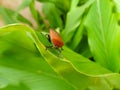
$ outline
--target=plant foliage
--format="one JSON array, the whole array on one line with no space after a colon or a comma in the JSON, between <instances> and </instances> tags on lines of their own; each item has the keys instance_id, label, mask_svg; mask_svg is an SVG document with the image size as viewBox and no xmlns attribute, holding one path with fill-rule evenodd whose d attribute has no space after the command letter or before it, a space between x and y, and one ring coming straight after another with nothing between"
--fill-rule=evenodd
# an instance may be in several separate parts
<instances>
[{"instance_id":1,"label":"plant foliage","mask_svg":"<svg viewBox=\"0 0 120 90\"><path fill-rule=\"evenodd\" d=\"M0 27L0 90L120 90L120 53L119 55L120 45L119 41L120 39L120 25L119 27L120 18L119 20L120 15L119 10L120 4L120 0L63 0L65 1L59 0L24 0L20 7L16 11L0 6L0 14L4 20L5 23L10 25ZM61 53L60 53L54 48L48 48L46 51L46 46L52 45L47 38L45 34L49 34L49 28L52 28L56 30L59 30L60 34L63 39L65 44ZM37 26L38 27L34 27L31 22L22 16L20 13L20 11L27 7L29 7L32 15L36 22ZM42 7L44 18L38 11L35 7L35 2L40 2L43 4Z\"/></svg>"}]
</instances>

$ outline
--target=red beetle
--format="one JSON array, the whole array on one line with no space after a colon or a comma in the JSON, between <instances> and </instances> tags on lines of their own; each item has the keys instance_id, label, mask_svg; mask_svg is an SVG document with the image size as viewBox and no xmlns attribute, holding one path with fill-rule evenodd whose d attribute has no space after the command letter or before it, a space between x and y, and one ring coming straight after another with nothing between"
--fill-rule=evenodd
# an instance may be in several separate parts
<instances>
[{"instance_id":1,"label":"red beetle","mask_svg":"<svg viewBox=\"0 0 120 90\"><path fill-rule=\"evenodd\" d=\"M62 47L64 44L64 42L63 42L61 37L60 37L59 33L54 30L55 29L50 29L49 35L47 34L45 35L48 35L48 38L51 43L52 43L52 47L51 44L50 46L46 46L46 51L48 47L49 48L53 48L51 47L55 48L58 52L59 56L61 52L62 49L63 51Z\"/></svg>"},{"instance_id":2,"label":"red beetle","mask_svg":"<svg viewBox=\"0 0 120 90\"><path fill-rule=\"evenodd\" d=\"M50 30L50 36L49 34L50 38L50 39L55 48L58 48L56 49L61 48L62 48L62 47L64 44L60 36L55 30L51 29Z\"/></svg>"}]
</instances>

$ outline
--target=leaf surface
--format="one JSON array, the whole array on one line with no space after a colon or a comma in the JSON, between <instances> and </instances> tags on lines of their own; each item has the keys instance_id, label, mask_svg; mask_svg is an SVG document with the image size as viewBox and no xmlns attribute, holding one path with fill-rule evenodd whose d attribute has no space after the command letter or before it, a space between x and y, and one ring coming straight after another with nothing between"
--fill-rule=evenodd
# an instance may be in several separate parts
<instances>
[{"instance_id":1,"label":"leaf surface","mask_svg":"<svg viewBox=\"0 0 120 90\"><path fill-rule=\"evenodd\" d=\"M106 69L95 63L80 55L75 53L69 49L68 49L65 45L64 50L60 56L58 56L49 50L45 50L45 46L41 43L45 40L40 40L34 30L29 27L25 25L17 24L13 25L12 25L0 28L0 49L1 47L0 56L0 79L2 83L3 89L10 88L17 88L19 89L23 85L26 90L28 89L35 90L39 88L42 90L70 90L84 90L91 87L91 88L95 88L96 84L96 83L105 88L104 90L107 88L109 90L110 86L109 86L104 78L106 78L106 76L116 75L116 73L112 73L112 72ZM99 85L97 88L99 89Z\"/></svg>"},{"instance_id":2,"label":"leaf surface","mask_svg":"<svg viewBox=\"0 0 120 90\"><path fill-rule=\"evenodd\" d=\"M112 13L112 7L109 0L96 0L92 6L87 17L85 24L86 27L88 32L88 39L90 48L92 53L95 60L96 61L102 65L103 66L114 72L119 72L120 66L119 53L118 55L119 51L119 40L118 42L119 36L119 30L120 30L119 26L118 26L114 16Z\"/></svg>"}]
</instances>

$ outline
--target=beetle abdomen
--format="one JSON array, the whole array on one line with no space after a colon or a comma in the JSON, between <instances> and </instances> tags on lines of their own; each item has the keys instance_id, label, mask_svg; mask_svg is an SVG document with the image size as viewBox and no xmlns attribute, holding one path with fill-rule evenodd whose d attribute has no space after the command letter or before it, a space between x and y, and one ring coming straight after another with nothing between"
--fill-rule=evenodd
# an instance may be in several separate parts
<instances>
[{"instance_id":1,"label":"beetle abdomen","mask_svg":"<svg viewBox=\"0 0 120 90\"><path fill-rule=\"evenodd\" d=\"M54 46L58 48L63 46L64 44L60 36L57 32L52 29L50 29L50 38Z\"/></svg>"}]
</instances>

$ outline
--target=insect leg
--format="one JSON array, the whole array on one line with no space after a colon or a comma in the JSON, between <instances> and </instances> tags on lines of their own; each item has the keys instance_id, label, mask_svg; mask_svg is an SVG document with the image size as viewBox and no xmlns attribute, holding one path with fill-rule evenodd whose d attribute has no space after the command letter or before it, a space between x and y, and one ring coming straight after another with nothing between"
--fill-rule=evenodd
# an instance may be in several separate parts
<instances>
[{"instance_id":1,"label":"insect leg","mask_svg":"<svg viewBox=\"0 0 120 90\"><path fill-rule=\"evenodd\" d=\"M53 48L53 46L46 46L46 50L49 48Z\"/></svg>"}]
</instances>

